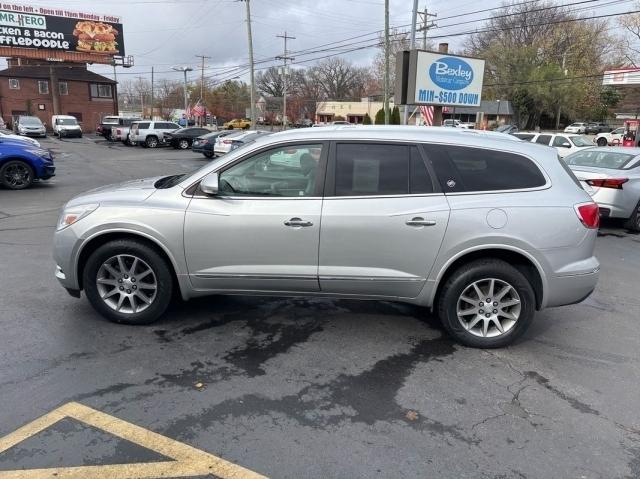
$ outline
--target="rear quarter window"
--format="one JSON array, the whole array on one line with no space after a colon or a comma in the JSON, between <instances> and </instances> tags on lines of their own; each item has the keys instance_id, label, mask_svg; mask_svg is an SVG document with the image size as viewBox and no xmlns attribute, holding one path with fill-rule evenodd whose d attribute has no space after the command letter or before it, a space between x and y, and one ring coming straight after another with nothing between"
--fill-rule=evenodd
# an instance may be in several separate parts
<instances>
[{"instance_id":1,"label":"rear quarter window","mask_svg":"<svg viewBox=\"0 0 640 479\"><path fill-rule=\"evenodd\" d=\"M478 148L451 146L427 147L430 158L434 165L439 180L444 191L449 193L458 192L479 192L530 189L544 186L547 181L537 165L529 159L519 154Z\"/></svg>"}]
</instances>

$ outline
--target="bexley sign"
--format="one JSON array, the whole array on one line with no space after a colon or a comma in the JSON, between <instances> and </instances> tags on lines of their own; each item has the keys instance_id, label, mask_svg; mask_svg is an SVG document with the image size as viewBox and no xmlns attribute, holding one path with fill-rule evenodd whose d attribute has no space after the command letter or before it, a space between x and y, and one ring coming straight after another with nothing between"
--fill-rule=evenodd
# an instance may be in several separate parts
<instances>
[{"instance_id":1,"label":"bexley sign","mask_svg":"<svg viewBox=\"0 0 640 479\"><path fill-rule=\"evenodd\" d=\"M409 89L407 93L407 102L411 104L422 104L456 106L480 106L484 69L484 60L473 58L456 56L440 53L420 51L412 51L409 73Z\"/></svg>"},{"instance_id":2,"label":"bexley sign","mask_svg":"<svg viewBox=\"0 0 640 479\"><path fill-rule=\"evenodd\" d=\"M118 17L107 15L100 15L67 9L37 7L26 5L0 3L0 47L29 48L83 53L102 56L124 55L124 43L122 31L122 25Z\"/></svg>"}]
</instances>

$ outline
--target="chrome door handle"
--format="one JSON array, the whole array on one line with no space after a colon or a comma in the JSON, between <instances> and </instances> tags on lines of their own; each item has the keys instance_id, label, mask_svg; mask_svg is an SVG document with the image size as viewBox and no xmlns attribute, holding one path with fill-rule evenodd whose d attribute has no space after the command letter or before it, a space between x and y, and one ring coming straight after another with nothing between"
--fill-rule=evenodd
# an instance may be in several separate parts
<instances>
[{"instance_id":1,"label":"chrome door handle","mask_svg":"<svg viewBox=\"0 0 640 479\"><path fill-rule=\"evenodd\" d=\"M313 223L309 221L305 221L300 218L296 217L294 217L289 220L284 222L284 225L291 227L308 227L313 226Z\"/></svg>"},{"instance_id":2,"label":"chrome door handle","mask_svg":"<svg viewBox=\"0 0 640 479\"><path fill-rule=\"evenodd\" d=\"M406 221L406 225L411 226L432 226L436 225L436 221L432 220L425 220L424 218L420 217L414 217L413 219L409 220Z\"/></svg>"}]
</instances>

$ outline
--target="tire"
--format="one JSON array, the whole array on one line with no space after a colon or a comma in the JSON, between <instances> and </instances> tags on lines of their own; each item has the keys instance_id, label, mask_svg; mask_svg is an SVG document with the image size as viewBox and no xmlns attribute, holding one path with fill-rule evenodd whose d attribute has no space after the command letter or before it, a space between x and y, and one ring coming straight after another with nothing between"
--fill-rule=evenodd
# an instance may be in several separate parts
<instances>
[{"instance_id":1,"label":"tire","mask_svg":"<svg viewBox=\"0 0 640 479\"><path fill-rule=\"evenodd\" d=\"M188 149L190 147L190 143L189 141L185 139L180 139L177 144L177 148L184 150Z\"/></svg>"},{"instance_id":2,"label":"tire","mask_svg":"<svg viewBox=\"0 0 640 479\"><path fill-rule=\"evenodd\" d=\"M212 152L203 152L203 154L206 158L211 159L214 157L214 153Z\"/></svg>"},{"instance_id":3,"label":"tire","mask_svg":"<svg viewBox=\"0 0 640 479\"><path fill-rule=\"evenodd\" d=\"M145 141L145 146L149 148L157 148L159 144L157 137L153 136L148 136Z\"/></svg>"},{"instance_id":4,"label":"tire","mask_svg":"<svg viewBox=\"0 0 640 479\"><path fill-rule=\"evenodd\" d=\"M629 219L625 222L624 227L629 230L633 232L640 232L640 201L639 201Z\"/></svg>"},{"instance_id":5,"label":"tire","mask_svg":"<svg viewBox=\"0 0 640 479\"><path fill-rule=\"evenodd\" d=\"M162 316L170 304L173 288L173 278L168 263L152 248L143 243L133 240L123 239L108 242L92 253L87 262L82 273L84 289L88 299L96 311L109 320L116 323L139 325L150 324ZM148 286L155 283L155 290ZM144 273L148 267L152 273ZM134 267L134 259L138 260ZM110 264L110 269L104 265ZM122 294L119 288L124 288Z\"/></svg>"},{"instance_id":6,"label":"tire","mask_svg":"<svg viewBox=\"0 0 640 479\"><path fill-rule=\"evenodd\" d=\"M533 289L526 277L518 270L504 261L496 259L483 259L474 261L459 268L448 278L437 299L437 311L444 327L455 340L469 347L482 348L497 348L509 345L527 330L535 315L535 297ZM458 310L474 312L459 317ZM489 305L492 310L487 310L486 299L490 299L493 304ZM483 296L489 296L488 298L481 297L473 285L477 285ZM491 281L494 285L493 297L490 296ZM498 330L497 323L501 323L502 333ZM512 288L503 294L506 287ZM486 314L490 314L490 318L485 320ZM515 320L506 316L509 313ZM504 295L500 298L496 297L500 294ZM482 328L487 323L487 329ZM469 300L462 300L463 296Z\"/></svg>"},{"instance_id":7,"label":"tire","mask_svg":"<svg viewBox=\"0 0 640 479\"><path fill-rule=\"evenodd\" d=\"M596 144L601 147L609 145L608 144L608 142L606 138L602 137L600 137L599 139L598 137Z\"/></svg>"},{"instance_id":8,"label":"tire","mask_svg":"<svg viewBox=\"0 0 640 479\"><path fill-rule=\"evenodd\" d=\"M11 160L4 164L0 170L0 181L2 185L9 189L15 190L19 190L27 188L32 185L34 178L34 172L32 167L26 162L19 160Z\"/></svg>"}]
</instances>

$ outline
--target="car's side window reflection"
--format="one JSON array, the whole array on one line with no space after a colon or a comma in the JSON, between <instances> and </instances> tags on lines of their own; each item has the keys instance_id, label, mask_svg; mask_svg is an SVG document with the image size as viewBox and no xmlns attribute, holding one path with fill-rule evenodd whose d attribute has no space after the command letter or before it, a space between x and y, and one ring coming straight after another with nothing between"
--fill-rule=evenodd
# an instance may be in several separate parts
<instances>
[{"instance_id":1,"label":"car's side window reflection","mask_svg":"<svg viewBox=\"0 0 640 479\"><path fill-rule=\"evenodd\" d=\"M227 196L255 196L298 197L313 196L315 192L317 171L322 149L322 144L307 144L302 145L283 146L259 153L237 164L222 172L219 179L219 194Z\"/></svg>"}]
</instances>

